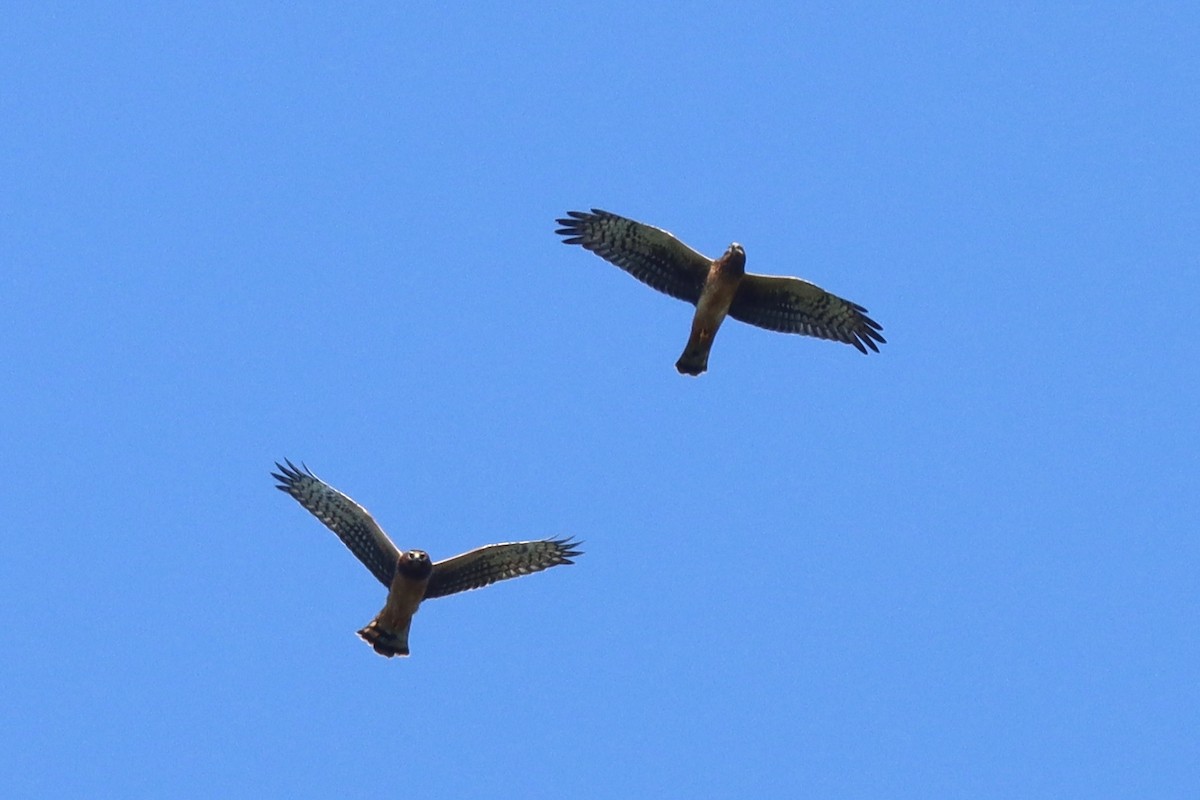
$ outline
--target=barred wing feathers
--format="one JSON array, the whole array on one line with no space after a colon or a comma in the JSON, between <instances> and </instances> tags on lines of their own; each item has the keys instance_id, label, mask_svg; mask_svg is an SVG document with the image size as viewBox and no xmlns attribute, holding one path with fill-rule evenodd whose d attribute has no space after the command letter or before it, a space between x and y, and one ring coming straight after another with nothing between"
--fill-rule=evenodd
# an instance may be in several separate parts
<instances>
[{"instance_id":1,"label":"barred wing feathers","mask_svg":"<svg viewBox=\"0 0 1200 800\"><path fill-rule=\"evenodd\" d=\"M654 289L694 305L700 298L712 261L688 246L665 230L598 209L592 209L591 213L575 211L567 212L568 217L556 220L562 227L555 232L565 237L564 243L579 245L617 266Z\"/></svg>"},{"instance_id":2,"label":"barred wing feathers","mask_svg":"<svg viewBox=\"0 0 1200 800\"><path fill-rule=\"evenodd\" d=\"M574 563L572 559L582 554L577 548L579 543L569 539L550 539L545 540L492 544L435 563L425 595L425 599L443 596L484 587L495 582L534 573L559 565Z\"/></svg>"},{"instance_id":3,"label":"barred wing feathers","mask_svg":"<svg viewBox=\"0 0 1200 800\"><path fill-rule=\"evenodd\" d=\"M271 473L280 483L275 487L290 495L338 536L341 540L381 583L390 588L400 556L400 551L365 509L347 496L318 478L305 466L299 468L285 460L286 466L275 462L280 473Z\"/></svg>"},{"instance_id":4,"label":"barred wing feathers","mask_svg":"<svg viewBox=\"0 0 1200 800\"><path fill-rule=\"evenodd\" d=\"M759 275L747 273L739 286L728 313L731 318L759 327L780 332L801 334L850 344L866 355L867 348L878 353L877 343L887 343L881 333L882 327L866 314L867 309L830 293L813 284L798 278Z\"/></svg>"}]
</instances>

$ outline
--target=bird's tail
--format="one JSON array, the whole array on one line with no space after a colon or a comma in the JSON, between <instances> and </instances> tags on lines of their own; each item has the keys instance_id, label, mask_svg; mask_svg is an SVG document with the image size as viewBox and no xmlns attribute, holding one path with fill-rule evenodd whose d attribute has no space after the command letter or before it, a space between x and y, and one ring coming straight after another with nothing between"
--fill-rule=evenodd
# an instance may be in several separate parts
<instances>
[{"instance_id":1,"label":"bird's tail","mask_svg":"<svg viewBox=\"0 0 1200 800\"><path fill-rule=\"evenodd\" d=\"M358 635L372 647L379 654L390 658L394 656L409 656L408 636L411 620L401 628L385 628L377 618L359 631Z\"/></svg>"},{"instance_id":2,"label":"bird's tail","mask_svg":"<svg viewBox=\"0 0 1200 800\"><path fill-rule=\"evenodd\" d=\"M675 365L678 372L682 374L697 376L705 372L712 343L712 338L694 334L690 338L681 356Z\"/></svg>"}]
</instances>

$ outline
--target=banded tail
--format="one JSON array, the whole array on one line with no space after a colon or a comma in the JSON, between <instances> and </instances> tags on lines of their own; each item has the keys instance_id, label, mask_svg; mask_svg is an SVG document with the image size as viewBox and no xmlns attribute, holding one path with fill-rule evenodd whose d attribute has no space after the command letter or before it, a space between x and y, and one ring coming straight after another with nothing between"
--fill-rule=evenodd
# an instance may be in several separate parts
<instances>
[{"instance_id":1,"label":"banded tail","mask_svg":"<svg viewBox=\"0 0 1200 800\"><path fill-rule=\"evenodd\" d=\"M700 331L694 330L691 335L683 352L675 365L678 373L694 376L698 376L706 371L714 336L706 331Z\"/></svg>"},{"instance_id":2,"label":"banded tail","mask_svg":"<svg viewBox=\"0 0 1200 800\"><path fill-rule=\"evenodd\" d=\"M390 658L394 656L406 656L410 654L408 642L408 636L411 623L411 619L400 629L388 629L383 627L377 618L362 629L358 631L358 635L372 647L379 654Z\"/></svg>"}]
</instances>

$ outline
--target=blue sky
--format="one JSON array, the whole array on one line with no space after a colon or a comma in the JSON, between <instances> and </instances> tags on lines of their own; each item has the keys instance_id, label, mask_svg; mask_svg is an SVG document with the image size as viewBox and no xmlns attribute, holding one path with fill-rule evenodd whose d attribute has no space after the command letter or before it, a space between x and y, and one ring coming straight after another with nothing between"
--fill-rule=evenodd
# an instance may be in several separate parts
<instances>
[{"instance_id":1,"label":"blue sky","mask_svg":"<svg viewBox=\"0 0 1200 800\"><path fill-rule=\"evenodd\" d=\"M1200 292L1200 61L1194 45L1200 13L1184 4L843 5L828 11L787 4L556 4L445 10L354 5L66 6L11 9L0 27L0 337L6 535L0 538L0 712L5 796L335 796L382 792L427 797L1186 797L1200 787L1198 357L1191 321ZM594 205L662 226L712 256L739 240L754 272L800 275L869 308L889 340L879 353L727 323L699 380L675 374L692 311L553 235L555 217ZM411 659L382 660L353 635L383 604L382 588L317 521L271 485L274 460L300 460L369 508L400 545L446 557L487 542L572 535L587 541L577 565L426 604L414 622Z\"/></svg>"}]
</instances>

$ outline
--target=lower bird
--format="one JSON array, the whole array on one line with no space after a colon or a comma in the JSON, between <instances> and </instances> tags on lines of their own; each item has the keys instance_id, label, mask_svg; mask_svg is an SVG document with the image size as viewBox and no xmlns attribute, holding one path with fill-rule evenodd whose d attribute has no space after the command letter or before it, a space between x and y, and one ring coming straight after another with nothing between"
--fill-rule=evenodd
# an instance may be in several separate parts
<instances>
[{"instance_id":1,"label":"lower bird","mask_svg":"<svg viewBox=\"0 0 1200 800\"><path fill-rule=\"evenodd\" d=\"M388 657L410 655L408 639L412 618L422 601L486 586L497 581L541 571L554 566L573 563L572 559L582 554L576 541L568 539L550 539L487 545L442 561L433 562L423 550L400 551L365 509L346 495L321 480L305 467L298 468L288 460L271 476L280 482L276 487L290 495L336 534L351 551L389 591L385 605L378 616L357 633L378 653Z\"/></svg>"},{"instance_id":2,"label":"lower bird","mask_svg":"<svg viewBox=\"0 0 1200 800\"><path fill-rule=\"evenodd\" d=\"M696 306L690 336L676 367L680 373L696 376L706 371L714 336L727 315L742 322L775 331L802 334L851 344L865 355L869 349L878 353L877 343L885 343L880 325L866 315L866 308L836 296L807 281L792 277L759 275L745 272L746 253L740 244L732 243L721 257L713 260L694 250L667 231L598 209L589 212L569 211L566 218L557 219L565 244L576 244L588 249L655 289Z\"/></svg>"}]
</instances>

